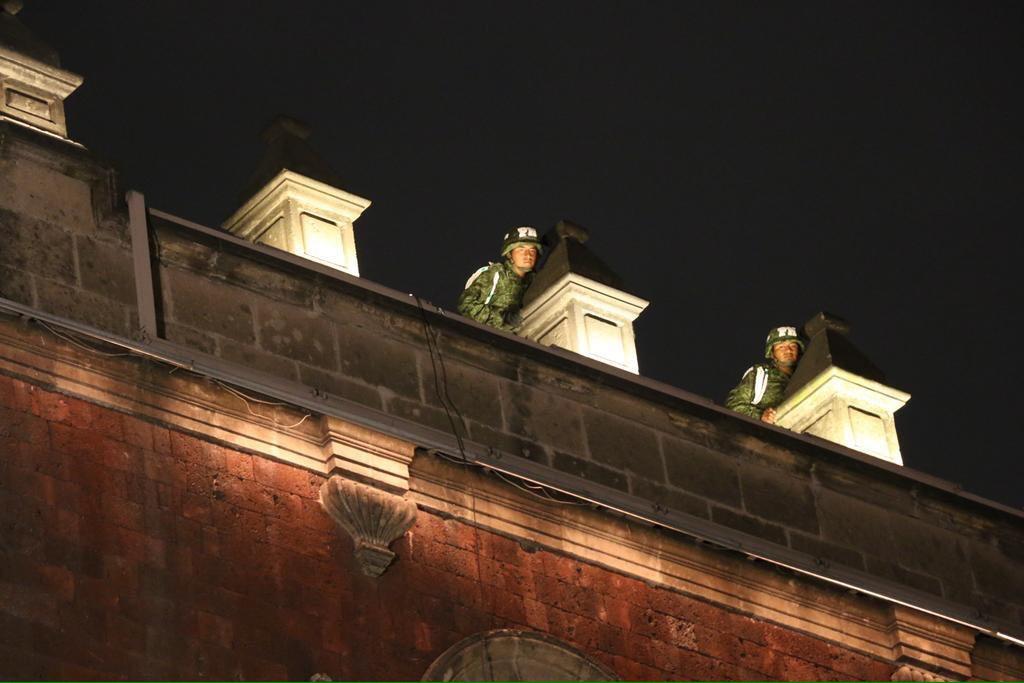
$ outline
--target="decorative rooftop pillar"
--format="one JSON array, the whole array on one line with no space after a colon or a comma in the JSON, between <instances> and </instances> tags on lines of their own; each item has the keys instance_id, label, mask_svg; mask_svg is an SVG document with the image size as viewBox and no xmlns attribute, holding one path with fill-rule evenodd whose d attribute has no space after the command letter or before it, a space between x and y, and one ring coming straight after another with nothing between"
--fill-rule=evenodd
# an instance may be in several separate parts
<instances>
[{"instance_id":1,"label":"decorative rooftop pillar","mask_svg":"<svg viewBox=\"0 0 1024 683\"><path fill-rule=\"evenodd\" d=\"M61 68L57 52L34 36L16 17L22 6L21 0L0 0L0 120L12 121L68 140L63 101L83 83L83 77Z\"/></svg>"},{"instance_id":2,"label":"decorative rooftop pillar","mask_svg":"<svg viewBox=\"0 0 1024 683\"><path fill-rule=\"evenodd\" d=\"M566 221L560 221L555 228L556 241L548 258L524 297L523 321L518 333L541 344L558 346L637 374L638 368L633 322L648 305L648 301L623 291L621 279L584 245L590 235L585 229Z\"/></svg>"},{"instance_id":3,"label":"decorative rooftop pillar","mask_svg":"<svg viewBox=\"0 0 1024 683\"><path fill-rule=\"evenodd\" d=\"M812 434L896 464L903 464L893 415L908 401L911 395L884 384L884 375L848 340L849 325L840 319L825 313L820 313L805 324L804 331L810 342L786 390L787 397L777 409L776 424L796 432Z\"/></svg>"},{"instance_id":4,"label":"decorative rooftop pillar","mask_svg":"<svg viewBox=\"0 0 1024 683\"><path fill-rule=\"evenodd\" d=\"M304 125L289 117L279 117L261 134L268 150L249 183L242 206L222 224L225 229L236 236L283 250L324 264L353 275L359 275L353 224L370 205L370 201L340 189L337 177L306 142L310 132Z\"/></svg>"}]
</instances>

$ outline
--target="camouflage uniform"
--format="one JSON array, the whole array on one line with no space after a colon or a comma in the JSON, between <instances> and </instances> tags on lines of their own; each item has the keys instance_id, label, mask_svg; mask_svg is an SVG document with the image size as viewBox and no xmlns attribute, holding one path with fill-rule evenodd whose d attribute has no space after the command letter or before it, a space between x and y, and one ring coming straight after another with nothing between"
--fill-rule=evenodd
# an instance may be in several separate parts
<instances>
[{"instance_id":1,"label":"camouflage uniform","mask_svg":"<svg viewBox=\"0 0 1024 683\"><path fill-rule=\"evenodd\" d=\"M766 409L777 407L783 401L785 391L791 377L780 370L774 359L773 350L776 345L789 342L796 343L802 355L805 346L794 326L781 326L772 329L766 337L764 355L770 362L754 365L745 372L740 382L728 395L724 406L730 409L759 420Z\"/></svg>"},{"instance_id":2,"label":"camouflage uniform","mask_svg":"<svg viewBox=\"0 0 1024 683\"><path fill-rule=\"evenodd\" d=\"M772 363L765 363L753 366L746 371L738 385L729 393L725 403L727 408L759 420L765 409L777 407L783 400L785 390L791 377L783 373ZM765 377L761 382L764 390L758 398L758 377Z\"/></svg>"},{"instance_id":3,"label":"camouflage uniform","mask_svg":"<svg viewBox=\"0 0 1024 683\"><path fill-rule=\"evenodd\" d=\"M507 259L480 269L470 280L458 300L457 308L458 312L481 323L509 331L514 329L513 319L521 307L524 293L532 281L534 273L530 272L520 277L516 275L511 263Z\"/></svg>"}]
</instances>

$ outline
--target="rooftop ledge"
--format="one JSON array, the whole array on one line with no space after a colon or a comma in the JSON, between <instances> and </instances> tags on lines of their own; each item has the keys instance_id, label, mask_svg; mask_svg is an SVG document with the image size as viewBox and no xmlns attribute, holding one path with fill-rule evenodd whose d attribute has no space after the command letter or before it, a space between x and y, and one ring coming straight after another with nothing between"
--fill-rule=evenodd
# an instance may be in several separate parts
<instances>
[{"instance_id":1,"label":"rooftop ledge","mask_svg":"<svg viewBox=\"0 0 1024 683\"><path fill-rule=\"evenodd\" d=\"M528 339L477 322L442 308L411 293L404 293L275 248L253 243L153 208L147 208L146 213L158 224L183 230L200 240L213 240L231 248L236 248L251 256L305 275L314 274L347 288L356 289L417 315L427 316L431 325L450 326L465 335L620 389L674 407L685 406L686 412L724 423L734 430L754 434L769 442L809 455L861 466L882 476L910 482L944 494L1024 520L1024 511L968 492L957 484L905 466L896 465L811 435L800 434L753 419L719 405L708 399L659 381L644 377L557 347L542 345ZM144 331L153 339L157 338L155 328Z\"/></svg>"}]
</instances>

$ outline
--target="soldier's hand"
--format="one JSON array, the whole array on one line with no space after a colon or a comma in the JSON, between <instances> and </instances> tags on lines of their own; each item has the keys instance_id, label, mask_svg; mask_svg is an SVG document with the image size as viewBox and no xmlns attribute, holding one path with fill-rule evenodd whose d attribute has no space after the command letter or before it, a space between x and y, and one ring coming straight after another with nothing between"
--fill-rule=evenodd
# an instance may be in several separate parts
<instances>
[{"instance_id":1,"label":"soldier's hand","mask_svg":"<svg viewBox=\"0 0 1024 683\"><path fill-rule=\"evenodd\" d=\"M774 424L776 419L776 410L773 408L768 408L763 411L760 420L768 424Z\"/></svg>"}]
</instances>

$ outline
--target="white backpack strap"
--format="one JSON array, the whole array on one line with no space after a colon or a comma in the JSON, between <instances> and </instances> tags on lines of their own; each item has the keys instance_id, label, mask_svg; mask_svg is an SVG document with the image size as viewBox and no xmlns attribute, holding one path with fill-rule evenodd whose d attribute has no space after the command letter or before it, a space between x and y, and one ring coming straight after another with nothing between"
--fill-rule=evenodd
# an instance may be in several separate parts
<instances>
[{"instance_id":1,"label":"white backpack strap","mask_svg":"<svg viewBox=\"0 0 1024 683\"><path fill-rule=\"evenodd\" d=\"M756 369L754 383L754 396L752 401L752 405L758 405L764 397L768 384L768 374L762 366L757 366Z\"/></svg>"},{"instance_id":2,"label":"white backpack strap","mask_svg":"<svg viewBox=\"0 0 1024 683\"><path fill-rule=\"evenodd\" d=\"M497 287L498 282L500 278L500 270L495 270L493 277L492 285L488 295L484 302L485 305L489 304L493 297Z\"/></svg>"},{"instance_id":3,"label":"white backpack strap","mask_svg":"<svg viewBox=\"0 0 1024 683\"><path fill-rule=\"evenodd\" d=\"M465 284L464 289L468 289L476 280L480 275L490 267L490 265L481 267L474 272L469 278Z\"/></svg>"}]
</instances>

